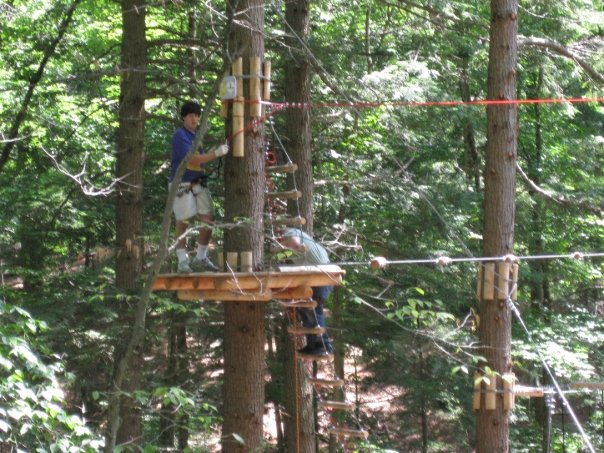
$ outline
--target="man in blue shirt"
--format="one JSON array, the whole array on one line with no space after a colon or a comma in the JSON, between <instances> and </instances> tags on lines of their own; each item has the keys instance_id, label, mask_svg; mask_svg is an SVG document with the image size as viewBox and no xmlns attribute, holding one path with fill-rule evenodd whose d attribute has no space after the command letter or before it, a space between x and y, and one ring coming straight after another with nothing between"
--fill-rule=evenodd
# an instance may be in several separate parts
<instances>
[{"instance_id":1,"label":"man in blue shirt","mask_svg":"<svg viewBox=\"0 0 604 453\"><path fill-rule=\"evenodd\" d=\"M178 272L185 273L208 270L217 271L218 269L208 257L208 246L212 233L212 228L201 228L198 235L196 255L190 263L186 245L186 238L184 234L189 223L196 219L211 225L215 219L211 194L207 186L208 177L204 170L204 164L228 154L228 147L225 143L212 148L206 153L201 148L188 163L185 172L179 184L177 195L174 201L173 210L176 221L176 232L178 239L176 250L178 261ZM181 117L183 121L183 126L176 130L172 139L171 165L168 183L172 184L176 170L190 149L195 138L201 112L201 107L196 101L188 101L183 104L181 110Z\"/></svg>"},{"instance_id":2,"label":"man in blue shirt","mask_svg":"<svg viewBox=\"0 0 604 453\"><path fill-rule=\"evenodd\" d=\"M327 264L330 262L328 253L325 248L306 233L296 228L288 228L282 232L279 242L285 247L293 250L296 254L293 259L295 264ZM323 311L323 306L327 301L333 289L333 286L320 286L312 288L313 292L312 298L317 304L314 309L298 308L303 327L320 327L327 328ZM306 346L297 352L306 354L317 355L325 355L333 353L333 347L326 330L321 336L313 334L306 335Z\"/></svg>"}]
</instances>

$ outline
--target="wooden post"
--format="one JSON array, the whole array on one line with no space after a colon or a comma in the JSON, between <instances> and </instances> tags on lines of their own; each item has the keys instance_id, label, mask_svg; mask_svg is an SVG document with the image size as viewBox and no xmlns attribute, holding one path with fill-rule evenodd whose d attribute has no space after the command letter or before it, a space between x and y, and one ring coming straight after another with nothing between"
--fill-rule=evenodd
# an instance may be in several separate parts
<instances>
[{"instance_id":1,"label":"wooden post","mask_svg":"<svg viewBox=\"0 0 604 453\"><path fill-rule=\"evenodd\" d=\"M479 373L474 373L474 381L473 404L473 409L476 410L480 410L481 402L482 375Z\"/></svg>"},{"instance_id":2,"label":"wooden post","mask_svg":"<svg viewBox=\"0 0 604 453\"><path fill-rule=\"evenodd\" d=\"M237 272L238 268L238 252L227 252L226 259L227 257L227 270L234 271L232 272Z\"/></svg>"},{"instance_id":3,"label":"wooden post","mask_svg":"<svg viewBox=\"0 0 604 453\"><path fill-rule=\"evenodd\" d=\"M518 278L518 271L519 267L517 263L514 263L512 266L511 277L513 288L511 296L512 301L513 300L517 300Z\"/></svg>"},{"instance_id":4,"label":"wooden post","mask_svg":"<svg viewBox=\"0 0 604 453\"><path fill-rule=\"evenodd\" d=\"M226 268L225 267L224 253L222 249L218 250L217 251L217 260L219 269L222 271Z\"/></svg>"},{"instance_id":5,"label":"wooden post","mask_svg":"<svg viewBox=\"0 0 604 453\"><path fill-rule=\"evenodd\" d=\"M516 300L517 296L518 263L499 262L497 263L485 263L480 266L477 285L477 297L484 300L505 300L509 296L512 300Z\"/></svg>"},{"instance_id":6,"label":"wooden post","mask_svg":"<svg viewBox=\"0 0 604 453\"><path fill-rule=\"evenodd\" d=\"M515 395L514 391L515 381L515 375L512 373L507 373L502 376L503 386L503 409L509 411L513 410L515 406Z\"/></svg>"},{"instance_id":7,"label":"wooden post","mask_svg":"<svg viewBox=\"0 0 604 453\"><path fill-rule=\"evenodd\" d=\"M493 372L488 375L488 384L486 385L485 400L485 410L495 410L496 408L497 374Z\"/></svg>"},{"instance_id":8,"label":"wooden post","mask_svg":"<svg viewBox=\"0 0 604 453\"><path fill-rule=\"evenodd\" d=\"M243 77L242 79L243 72L243 68L242 57L239 57L233 62L232 67L232 74L236 77L237 81L237 90L238 96L243 96Z\"/></svg>"},{"instance_id":9,"label":"wooden post","mask_svg":"<svg viewBox=\"0 0 604 453\"><path fill-rule=\"evenodd\" d=\"M243 79L242 58L240 57L232 64L232 73L237 79L237 96L234 100L233 104L232 131L233 140L232 144L234 157L244 157L244 111L245 99L243 96Z\"/></svg>"},{"instance_id":10,"label":"wooden post","mask_svg":"<svg viewBox=\"0 0 604 453\"><path fill-rule=\"evenodd\" d=\"M509 280L510 268L510 263L502 262L497 264L497 269L496 280L497 282L495 290L497 295L497 300L506 299L508 295Z\"/></svg>"},{"instance_id":11,"label":"wooden post","mask_svg":"<svg viewBox=\"0 0 604 453\"><path fill-rule=\"evenodd\" d=\"M260 83L261 69L261 57L250 57L250 116L256 118L261 116L261 87Z\"/></svg>"},{"instance_id":12,"label":"wooden post","mask_svg":"<svg viewBox=\"0 0 604 453\"><path fill-rule=\"evenodd\" d=\"M264 62L264 68L263 91L263 98L265 101L269 101L270 99L271 81L271 64L270 60L268 60Z\"/></svg>"},{"instance_id":13,"label":"wooden post","mask_svg":"<svg viewBox=\"0 0 604 453\"><path fill-rule=\"evenodd\" d=\"M228 116L228 109L229 103L227 100L223 100L221 101L220 112L220 117L225 118L229 117Z\"/></svg>"},{"instance_id":14,"label":"wooden post","mask_svg":"<svg viewBox=\"0 0 604 453\"><path fill-rule=\"evenodd\" d=\"M243 251L245 252L241 252L241 272L244 272L251 273L253 268L253 256L251 251Z\"/></svg>"},{"instance_id":15,"label":"wooden post","mask_svg":"<svg viewBox=\"0 0 604 453\"><path fill-rule=\"evenodd\" d=\"M494 277L495 263L486 263L481 265L479 271L477 291L477 295L479 299L488 300L493 300L494 296Z\"/></svg>"}]
</instances>

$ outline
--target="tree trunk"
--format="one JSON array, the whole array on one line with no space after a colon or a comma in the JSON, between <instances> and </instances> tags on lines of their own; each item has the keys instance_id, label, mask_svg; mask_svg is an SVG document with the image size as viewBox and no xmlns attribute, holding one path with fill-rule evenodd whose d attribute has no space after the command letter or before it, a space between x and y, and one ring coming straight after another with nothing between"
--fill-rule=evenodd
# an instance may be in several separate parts
<instances>
[{"instance_id":1,"label":"tree trunk","mask_svg":"<svg viewBox=\"0 0 604 453\"><path fill-rule=\"evenodd\" d=\"M117 177L120 182L117 195L116 244L116 286L123 290L134 291L139 285L139 278L142 270L143 256L143 206L142 197L144 146L144 116L146 52L145 29L145 6L142 0L124 0L122 4L123 29L121 66L122 70L117 151ZM140 387L142 360L142 345L138 344L132 355L120 391L123 395L120 399L120 423L115 439L117 444L128 443L140 446L142 438L141 414L134 401L127 395ZM122 324L127 330L133 323L133 314L130 310L131 305L122 304L119 309ZM115 357L116 365L124 353L123 348L117 347Z\"/></svg>"},{"instance_id":2,"label":"tree trunk","mask_svg":"<svg viewBox=\"0 0 604 453\"><path fill-rule=\"evenodd\" d=\"M302 197L298 203L294 200L288 200L288 212L292 215L300 215L307 220L304 229L311 234L313 230L313 184L310 123L310 108L303 108L291 108L286 111L286 137L287 151L290 157L298 166L298 171L293 175L288 175L290 187L294 188L294 179L297 186L302 192ZM285 64L286 72L285 97L288 102L309 104L310 98L311 66L306 53L302 49L299 53L294 50L300 48L299 38L307 42L309 34L309 21L310 13L309 0L297 0L286 3L286 19L291 28L296 32L297 38L290 38L289 45L286 50L288 58Z\"/></svg>"},{"instance_id":3,"label":"tree trunk","mask_svg":"<svg viewBox=\"0 0 604 453\"><path fill-rule=\"evenodd\" d=\"M168 337L167 368L165 373L164 382L166 387L177 385L184 386L189 379L189 364L187 346L187 329L186 327L187 315L182 313L177 313L169 316L169 325L167 333ZM188 432L186 429L187 420L186 415L182 416L178 413L176 405L170 402L163 402L161 410L159 444L163 447L173 448L176 444L179 450L183 450L187 447L188 439Z\"/></svg>"},{"instance_id":4,"label":"tree trunk","mask_svg":"<svg viewBox=\"0 0 604 453\"><path fill-rule=\"evenodd\" d=\"M117 194L117 216L116 237L117 241L116 268L116 283L119 288L130 290L136 289L138 285L137 279L141 273L143 260L143 196L144 126L145 114L144 109L145 89L146 53L145 30L145 6L141 0L126 0L122 3L123 13L122 74L121 83L121 99L119 113L117 164L117 177L120 181Z\"/></svg>"},{"instance_id":5,"label":"tree trunk","mask_svg":"<svg viewBox=\"0 0 604 453\"><path fill-rule=\"evenodd\" d=\"M287 370L285 383L286 407L290 415L287 419L286 430L287 451L307 453L316 452L315 417L313 405L313 390L307 379L303 361L296 359L291 340L286 351L287 363ZM305 108L291 108L286 111L286 145L289 156L298 166L298 171L294 174L288 175L288 184L291 189L297 188L302 194L301 200L288 200L288 212L293 216L299 215L306 219L305 230L312 234L313 228L313 187L310 118L310 109ZM288 102L310 104L310 89L311 67L305 50L295 51L300 48L299 38L307 42L309 34L310 0L296 0L291 2L286 2L286 21L298 37L289 38L289 45L286 51L285 97Z\"/></svg>"},{"instance_id":6,"label":"tree trunk","mask_svg":"<svg viewBox=\"0 0 604 453\"><path fill-rule=\"evenodd\" d=\"M515 163L517 152L517 105L488 105L487 110L487 153L486 157L483 244L485 256L502 256L513 252L515 209ZM488 98L494 100L516 100L517 38L517 0L491 0L491 17L488 82ZM482 354L487 360L482 365L496 372L499 376L512 370L511 351L511 312L505 300L481 300L479 334ZM509 413L503 409L501 393L497 393L495 410L485 410L484 399L477 414L476 453L507 453L509 449ZM500 377L497 388L502 389Z\"/></svg>"},{"instance_id":7,"label":"tree trunk","mask_svg":"<svg viewBox=\"0 0 604 453\"><path fill-rule=\"evenodd\" d=\"M316 449L315 420L313 405L313 388L307 379L308 375L304 361L296 358L295 353L295 345L290 335L286 333L288 337L283 343L283 355L285 359L284 386L284 396L287 414L285 429L285 443L287 452L304 453L314 453ZM283 330L286 332L286 325Z\"/></svg>"},{"instance_id":8,"label":"tree trunk","mask_svg":"<svg viewBox=\"0 0 604 453\"><path fill-rule=\"evenodd\" d=\"M244 452L255 451L261 445L263 434L264 386L265 304L261 302L224 302L225 319L224 350L224 396L222 442L223 452ZM253 130L246 130L244 135L245 145L245 157L234 157L231 152L226 158L225 169L225 213L227 222L235 222L239 219L247 219L240 226L224 231L224 251L239 252L252 250L254 270L261 270L263 266L263 248L264 170L264 145L262 124ZM264 57L264 2L260 0L242 0L236 4L236 11L228 11L235 18L229 42L231 52L242 52L244 75L249 73L250 57ZM249 100L249 79L244 79L244 95ZM246 104L244 124L250 124L249 108Z\"/></svg>"}]
</instances>

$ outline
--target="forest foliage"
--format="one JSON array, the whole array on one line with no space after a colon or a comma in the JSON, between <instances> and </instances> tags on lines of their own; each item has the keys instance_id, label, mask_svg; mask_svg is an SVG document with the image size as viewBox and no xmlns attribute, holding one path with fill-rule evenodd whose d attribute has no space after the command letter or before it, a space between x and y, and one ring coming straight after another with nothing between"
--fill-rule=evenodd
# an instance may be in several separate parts
<instances>
[{"instance_id":1,"label":"forest foliage","mask_svg":"<svg viewBox=\"0 0 604 453\"><path fill-rule=\"evenodd\" d=\"M312 60L312 114L315 233L347 271L338 295L344 315L334 335L362 373L355 375L360 406L354 420L371 432L364 451L469 451L473 443L472 377L477 361L476 258L481 256L486 118L484 105L441 105L440 101L474 101L486 98L489 13L488 2L464 1L443 2L322 0L312 3L310 39L298 43ZM118 2L66 0L0 1L0 319L0 443L23 450L97 451L102 443L114 348L128 334L117 320L117 307L134 303L135 295L119 291L114 283L116 137L120 99L121 12ZM604 382L604 102L604 2L597 0L534 1L519 3L518 99L600 99L596 101L520 104L515 239L515 253L521 257L517 305L522 318L514 321L512 350L516 375L523 385L552 387L542 365L545 361L562 387L577 382ZM179 123L178 107L186 99L205 101L223 66L226 21L224 3L183 0L147 4L147 98L145 102L144 230L148 264L156 253L166 197L170 138ZM192 450L209 451L216 446L220 415L221 310L215 304L180 302L170 294L156 293L149 304L142 389L133 395L142 410L147 451L174 445L161 426L165 411L173 410ZM266 2L265 57L273 62L273 100L283 102L283 63L289 55L283 2ZM541 451L545 412L542 400L520 398L511 420L513 451ZM567 394L593 446L604 449L604 392L586 390ZM559 401L553 410L552 451L581 451L582 440ZM166 343L173 325L187 326L187 369L184 375L171 373ZM267 144L287 160L282 144L283 116L277 111L267 119ZM220 218L224 188L221 164L212 166L211 185ZM216 102L207 143L223 141L225 133ZM376 255L400 263L375 271L367 263ZM278 330L281 313L269 309L268 331ZM441 256L468 259L442 267L434 262ZM378 397L386 397L388 410L372 409ZM219 245L223 235L218 227L213 239Z\"/></svg>"}]
</instances>

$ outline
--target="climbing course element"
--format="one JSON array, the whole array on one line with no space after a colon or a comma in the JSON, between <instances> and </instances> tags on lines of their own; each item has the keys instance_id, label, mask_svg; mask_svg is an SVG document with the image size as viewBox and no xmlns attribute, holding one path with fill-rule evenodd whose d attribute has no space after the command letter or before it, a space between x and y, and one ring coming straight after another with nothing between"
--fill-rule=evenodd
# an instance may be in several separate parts
<instances>
[{"instance_id":1,"label":"climbing course element","mask_svg":"<svg viewBox=\"0 0 604 453\"><path fill-rule=\"evenodd\" d=\"M317 401L317 409L328 418L327 434L334 437L337 442L344 444L350 439L367 439L369 433L364 430L340 425L338 421L342 418L336 415L341 412L352 413L355 409L355 404L350 402L337 400L327 399L322 392L337 389L343 390L345 386L345 380L335 374L334 356L332 353L326 354L308 354L298 350L301 345L297 339L307 334L321 335L326 329L321 327L307 328L298 325L297 310L288 304L289 318L292 324L287 330L293 337L297 358L313 364L312 369L305 368L308 381L312 384ZM320 362L326 364L322 370L322 376L318 378L316 364ZM296 368L299 361L294 361Z\"/></svg>"},{"instance_id":2,"label":"climbing course element","mask_svg":"<svg viewBox=\"0 0 604 453\"><path fill-rule=\"evenodd\" d=\"M251 56L249 62L249 74L243 75L243 61L242 57L237 58L231 65L231 75L227 76L222 80L220 93L222 100L220 112L221 117L225 118L229 117L229 105L231 105L231 133L233 157L244 157L244 136L247 129L244 124L245 118L245 106L249 105L249 115L253 120L250 126L252 130L257 128L262 113L263 101L270 100L270 87L271 65L269 61L262 62L261 57ZM243 78L249 78L249 100L244 97Z\"/></svg>"}]
</instances>

